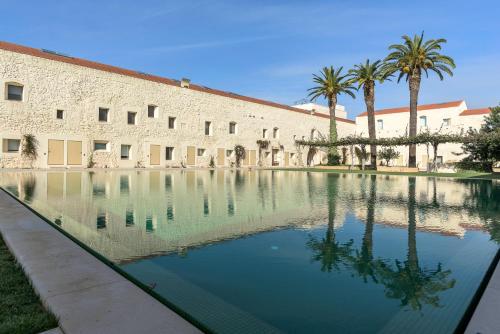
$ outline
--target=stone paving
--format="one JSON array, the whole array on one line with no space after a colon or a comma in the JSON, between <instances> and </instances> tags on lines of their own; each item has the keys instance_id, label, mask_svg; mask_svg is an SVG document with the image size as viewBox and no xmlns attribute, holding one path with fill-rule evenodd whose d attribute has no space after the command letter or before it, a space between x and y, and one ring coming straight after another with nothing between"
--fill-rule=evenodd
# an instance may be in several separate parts
<instances>
[{"instance_id":1,"label":"stone paving","mask_svg":"<svg viewBox=\"0 0 500 334\"><path fill-rule=\"evenodd\" d=\"M55 314L59 321L60 331L71 334L80 333L201 333L198 329L125 278L110 268L30 211L2 190L0 190L0 231L7 245L22 267L46 307Z\"/></svg>"}]
</instances>

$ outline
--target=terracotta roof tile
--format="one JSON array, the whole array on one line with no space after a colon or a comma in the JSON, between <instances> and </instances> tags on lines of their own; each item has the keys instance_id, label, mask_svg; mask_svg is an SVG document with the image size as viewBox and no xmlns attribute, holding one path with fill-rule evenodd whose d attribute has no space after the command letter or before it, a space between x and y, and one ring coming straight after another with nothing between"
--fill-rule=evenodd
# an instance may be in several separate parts
<instances>
[{"instance_id":1,"label":"terracotta roof tile","mask_svg":"<svg viewBox=\"0 0 500 334\"><path fill-rule=\"evenodd\" d=\"M460 101L455 101L440 103L421 105L420 104L417 108L418 111L436 109L455 107L457 107L464 101L462 100L458 100ZM377 115L389 114L396 113L409 112L409 107L400 107L398 108L393 108L376 110L375 113ZM368 115L367 111L362 113L357 116L360 117L366 116Z\"/></svg>"},{"instance_id":2,"label":"terracotta roof tile","mask_svg":"<svg viewBox=\"0 0 500 334\"><path fill-rule=\"evenodd\" d=\"M78 58L66 56L49 52L34 48L19 45L7 42L0 41L0 49L41 58L52 60L85 67L103 71L118 74L136 78L179 87L179 82L175 80L126 69ZM211 89L200 85L192 84L187 89L230 98L258 104L310 115L310 112L302 109L296 108L286 105L260 99L240 95L215 89ZM356 124L352 120L336 117L338 121L352 124ZM311 115L323 118L329 118L329 116L316 113Z\"/></svg>"},{"instance_id":3,"label":"terracotta roof tile","mask_svg":"<svg viewBox=\"0 0 500 334\"><path fill-rule=\"evenodd\" d=\"M469 109L464 111L459 114L459 116L466 116L479 115L488 114L492 111L488 108L482 108L478 109Z\"/></svg>"}]
</instances>

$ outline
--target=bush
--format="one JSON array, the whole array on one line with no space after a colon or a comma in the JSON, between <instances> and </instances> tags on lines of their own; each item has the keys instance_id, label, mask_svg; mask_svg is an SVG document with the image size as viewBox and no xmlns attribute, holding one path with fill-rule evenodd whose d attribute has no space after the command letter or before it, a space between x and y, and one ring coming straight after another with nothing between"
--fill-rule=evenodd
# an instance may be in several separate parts
<instances>
[{"instance_id":1,"label":"bush","mask_svg":"<svg viewBox=\"0 0 500 334\"><path fill-rule=\"evenodd\" d=\"M460 171L467 171L488 172L488 173L492 172L492 168L493 166L492 162L486 161L473 161L465 159L455 164L456 169Z\"/></svg>"},{"instance_id":2,"label":"bush","mask_svg":"<svg viewBox=\"0 0 500 334\"><path fill-rule=\"evenodd\" d=\"M339 153L328 153L327 157L328 159L328 163L327 163L329 166L340 165L341 161L341 157L337 154Z\"/></svg>"}]
</instances>

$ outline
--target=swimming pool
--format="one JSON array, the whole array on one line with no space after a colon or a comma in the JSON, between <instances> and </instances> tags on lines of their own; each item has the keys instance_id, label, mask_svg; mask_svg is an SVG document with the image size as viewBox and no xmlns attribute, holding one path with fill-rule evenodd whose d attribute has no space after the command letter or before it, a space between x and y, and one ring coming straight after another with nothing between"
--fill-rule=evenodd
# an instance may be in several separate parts
<instances>
[{"instance_id":1,"label":"swimming pool","mask_svg":"<svg viewBox=\"0 0 500 334\"><path fill-rule=\"evenodd\" d=\"M348 332L357 333L389 332L426 333L450 333L457 327L499 249L500 235L500 185L498 181L397 176L315 173L287 171L183 170L1 172L0 179L1 186L82 243L114 263L205 330L221 333L272 333L279 332L312 333Z\"/></svg>"}]
</instances>

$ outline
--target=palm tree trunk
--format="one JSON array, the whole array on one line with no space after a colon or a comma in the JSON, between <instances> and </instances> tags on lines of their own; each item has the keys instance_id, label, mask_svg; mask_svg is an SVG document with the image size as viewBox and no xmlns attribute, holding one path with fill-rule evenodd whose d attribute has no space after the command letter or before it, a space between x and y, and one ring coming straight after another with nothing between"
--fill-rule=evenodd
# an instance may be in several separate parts
<instances>
[{"instance_id":1,"label":"palm tree trunk","mask_svg":"<svg viewBox=\"0 0 500 334\"><path fill-rule=\"evenodd\" d=\"M416 238L416 177L409 177L408 180L408 264L411 271L416 271L418 268L418 260Z\"/></svg>"},{"instance_id":2,"label":"palm tree trunk","mask_svg":"<svg viewBox=\"0 0 500 334\"><path fill-rule=\"evenodd\" d=\"M374 113L375 111L374 104L374 83L372 82L369 83L367 82L364 87L364 95L368 116L368 127L369 137L372 141L376 139L375 121L375 117ZM370 147L370 161L372 168L376 167L376 149L377 151L376 145L371 144Z\"/></svg>"},{"instance_id":3,"label":"palm tree trunk","mask_svg":"<svg viewBox=\"0 0 500 334\"><path fill-rule=\"evenodd\" d=\"M335 95L328 99L328 103L330 116L330 142L336 142L337 140L336 114L335 110L336 108L337 101L337 97ZM329 165L331 161L331 157L334 156L338 155L336 147L330 146L328 151L328 155Z\"/></svg>"},{"instance_id":4,"label":"palm tree trunk","mask_svg":"<svg viewBox=\"0 0 500 334\"><path fill-rule=\"evenodd\" d=\"M419 88L420 88L421 74L419 69L415 69L409 79L410 101L410 109L409 132L409 137L415 137L417 133L417 111ZM408 167L416 167L416 144L412 144L409 146L409 150Z\"/></svg>"}]
</instances>

